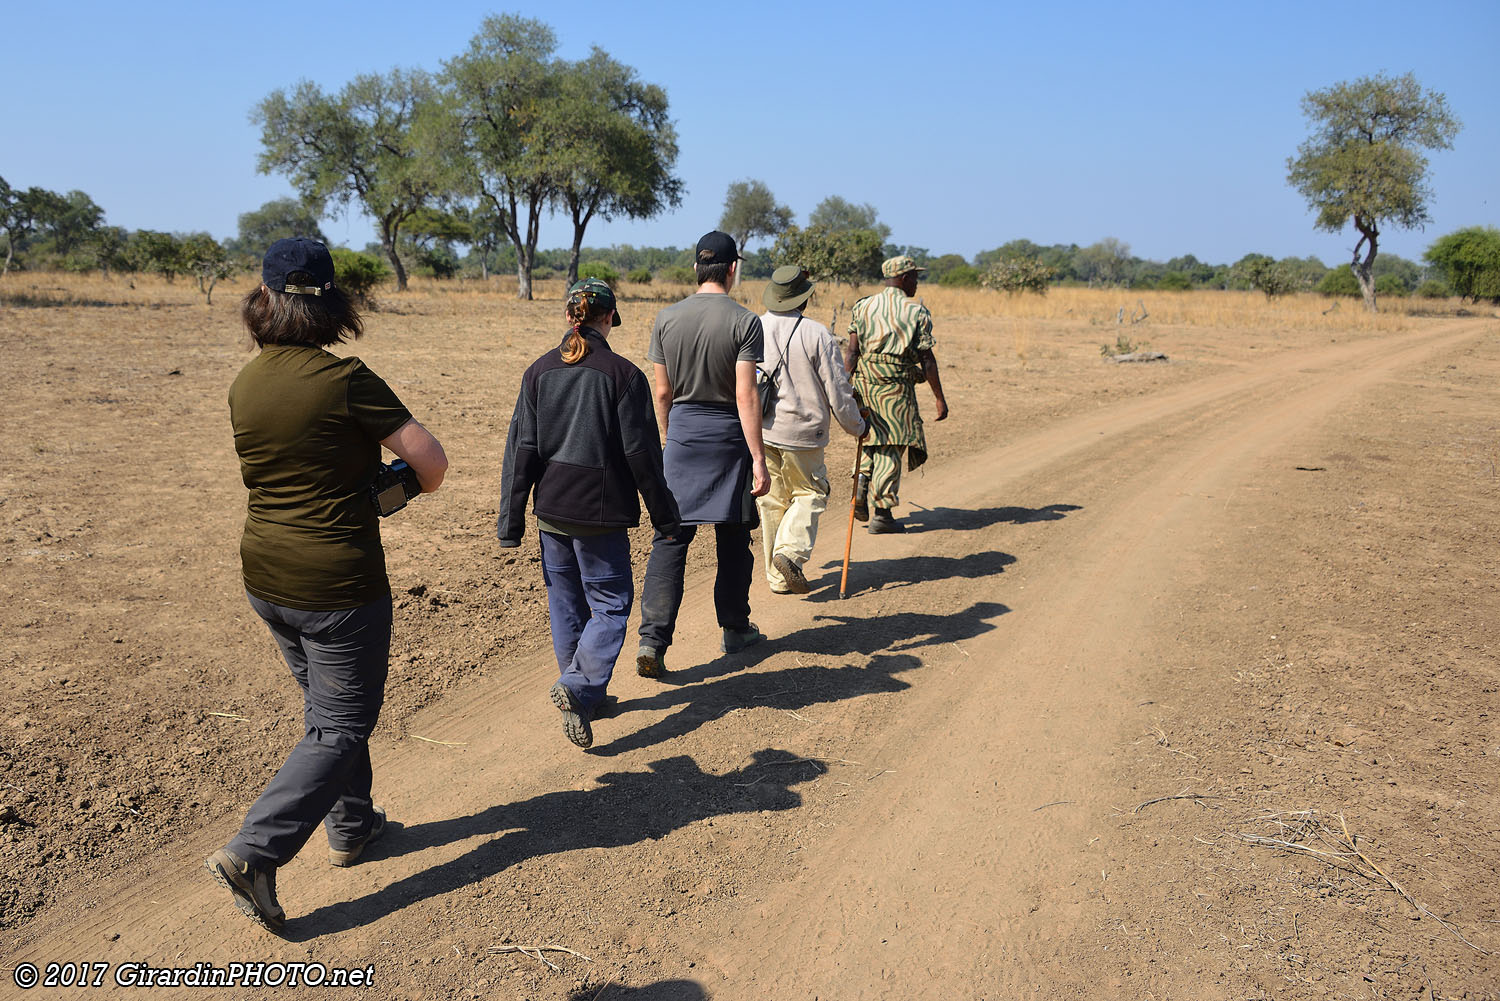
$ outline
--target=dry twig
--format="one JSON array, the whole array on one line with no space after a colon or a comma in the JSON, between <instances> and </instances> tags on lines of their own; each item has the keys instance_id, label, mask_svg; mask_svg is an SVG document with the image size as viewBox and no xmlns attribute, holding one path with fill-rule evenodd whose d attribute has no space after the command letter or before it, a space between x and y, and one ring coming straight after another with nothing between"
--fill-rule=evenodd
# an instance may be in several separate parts
<instances>
[{"instance_id":1,"label":"dry twig","mask_svg":"<svg viewBox=\"0 0 1500 1001\"><path fill-rule=\"evenodd\" d=\"M437 740L414 734L408 734L414 739L425 742L435 744L446 746L466 746L466 742L457 742Z\"/></svg>"},{"instance_id":2,"label":"dry twig","mask_svg":"<svg viewBox=\"0 0 1500 1001\"><path fill-rule=\"evenodd\" d=\"M1214 795L1191 793L1185 790L1178 794L1154 798L1143 802L1133 808L1132 814L1139 813L1143 808L1162 802L1176 800L1190 800L1221 799L1222 797Z\"/></svg>"},{"instance_id":3,"label":"dry twig","mask_svg":"<svg viewBox=\"0 0 1500 1001\"><path fill-rule=\"evenodd\" d=\"M542 954L547 951L565 953L591 963L592 959L570 948L551 944L539 945L508 945L489 946L489 954L521 953L537 960L555 971L559 971L560 967L546 959Z\"/></svg>"}]
</instances>

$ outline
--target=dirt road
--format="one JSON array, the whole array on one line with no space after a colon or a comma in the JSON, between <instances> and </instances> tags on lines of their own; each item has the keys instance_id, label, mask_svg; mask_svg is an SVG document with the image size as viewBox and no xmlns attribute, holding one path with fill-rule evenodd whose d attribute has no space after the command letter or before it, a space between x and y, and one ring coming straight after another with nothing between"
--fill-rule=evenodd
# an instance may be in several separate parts
<instances>
[{"instance_id":1,"label":"dirt road","mask_svg":"<svg viewBox=\"0 0 1500 1001\"><path fill-rule=\"evenodd\" d=\"M855 540L854 596L839 602L834 554L842 517L824 520L820 589L805 601L754 593L755 619L772 640L739 656L720 656L705 587L692 587L666 684L618 675L619 716L596 724L596 747L586 755L565 742L543 695L556 669L543 651L456 691L410 720L406 738L376 740L381 798L402 826L365 865L331 870L314 844L280 876L288 939L274 940L239 916L200 870L202 857L226 838L221 825L166 840L159 853L62 899L28 927L3 964L91 959L166 967L276 959L375 968L375 997L874 998L1388 996L1500 996L1500 919L1494 888L1500 741L1495 722L1495 486L1433 445L1493 425L1500 361L1493 320L1430 322L1411 331L1287 351L1015 433L973 422L962 433L983 438L962 458L942 455L906 488L911 534ZM1410 707L1411 723L1385 718L1386 737L1437 713L1474 738L1461 762L1449 742L1375 752L1374 770L1435 769L1424 780L1457 815L1448 846L1359 841L1433 916L1421 917L1388 887L1234 839L1250 819L1277 811L1346 812L1349 827L1402 816L1341 781L1368 766L1352 758L1393 699ZM1338 576L1313 565L1366 540L1353 520L1302 522L1345 456L1365 457L1372 425L1393 436L1379 489L1402 495L1419 479L1447 497L1473 489L1467 523L1450 523L1433 542L1462 573L1399 589L1411 600L1370 622L1325 604L1341 583L1378 590L1377 574L1419 558L1397 524ZM1450 673L1413 687L1408 658L1376 642L1402 620L1432 623L1444 608L1461 634ZM1261 757L1259 726L1316 704L1332 706L1343 736ZM1336 645L1384 680L1356 690L1297 670ZM501 944L567 946L542 957L488 951ZM1268 705L1257 703L1256 670L1280 679ZM1389 423L1351 427L1345 418L1368 408ZM949 432L980 410L957 406Z\"/></svg>"}]
</instances>

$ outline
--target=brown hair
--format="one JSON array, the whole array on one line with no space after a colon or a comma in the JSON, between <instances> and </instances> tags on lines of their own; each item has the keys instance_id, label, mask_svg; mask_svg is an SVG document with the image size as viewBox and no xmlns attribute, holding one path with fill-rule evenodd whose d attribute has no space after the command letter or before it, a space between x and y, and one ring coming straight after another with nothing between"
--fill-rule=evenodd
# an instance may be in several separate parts
<instances>
[{"instance_id":1,"label":"brown hair","mask_svg":"<svg viewBox=\"0 0 1500 1001\"><path fill-rule=\"evenodd\" d=\"M710 264L695 263L694 268L698 285L709 284L727 285L728 272L732 265L727 262L722 263Z\"/></svg>"},{"instance_id":2,"label":"brown hair","mask_svg":"<svg viewBox=\"0 0 1500 1001\"><path fill-rule=\"evenodd\" d=\"M363 336L362 320L356 307L337 287L325 290L319 296L271 291L263 285L246 295L241 304L241 317L249 333L252 346L301 344L323 347ZM311 276L297 271L287 277L290 284L313 284Z\"/></svg>"},{"instance_id":3,"label":"brown hair","mask_svg":"<svg viewBox=\"0 0 1500 1001\"><path fill-rule=\"evenodd\" d=\"M581 330L582 326L592 321L602 320L608 322L610 315L614 312L613 308L590 311L591 304L588 298L581 294L570 294L565 307L565 315L573 324L571 331L560 349L562 360L568 364L575 364L588 355L590 348Z\"/></svg>"}]
</instances>

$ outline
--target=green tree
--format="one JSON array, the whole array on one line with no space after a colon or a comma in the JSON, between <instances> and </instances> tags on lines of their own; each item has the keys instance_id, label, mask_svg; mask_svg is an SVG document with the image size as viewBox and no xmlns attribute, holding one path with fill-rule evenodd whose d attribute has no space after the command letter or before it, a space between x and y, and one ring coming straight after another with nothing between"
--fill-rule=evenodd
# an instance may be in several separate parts
<instances>
[{"instance_id":1,"label":"green tree","mask_svg":"<svg viewBox=\"0 0 1500 1001\"><path fill-rule=\"evenodd\" d=\"M549 108L546 149L557 179L556 201L568 214L574 228L567 276L570 285L578 280L578 264L587 225L596 217L606 221L619 217L645 220L681 203L683 183L672 171L678 155L676 132L668 116L668 100L663 88L640 81L634 69L618 62L596 46L586 60L558 66L559 92Z\"/></svg>"},{"instance_id":2,"label":"green tree","mask_svg":"<svg viewBox=\"0 0 1500 1001\"><path fill-rule=\"evenodd\" d=\"M960 254L945 254L925 261L918 260L917 263L928 268L928 278L941 284L945 276L956 269L970 267L969 262Z\"/></svg>"},{"instance_id":3,"label":"green tree","mask_svg":"<svg viewBox=\"0 0 1500 1001\"><path fill-rule=\"evenodd\" d=\"M837 195L832 195L820 202L809 215L809 228L818 227L830 231L843 231L866 230L875 232L883 244L890 234L890 227L879 221L876 208L868 203L856 205Z\"/></svg>"},{"instance_id":4,"label":"green tree","mask_svg":"<svg viewBox=\"0 0 1500 1001\"><path fill-rule=\"evenodd\" d=\"M733 236L742 253L748 242L759 237L773 237L779 235L791 225L793 214L789 207L777 203L770 189L760 180L748 179L730 183L727 189L719 229Z\"/></svg>"},{"instance_id":5,"label":"green tree","mask_svg":"<svg viewBox=\"0 0 1500 1001\"><path fill-rule=\"evenodd\" d=\"M1251 288L1263 293L1268 300L1296 291L1297 280L1293 272L1285 264L1265 255L1249 253L1235 267L1239 279Z\"/></svg>"},{"instance_id":6,"label":"green tree","mask_svg":"<svg viewBox=\"0 0 1500 1001\"><path fill-rule=\"evenodd\" d=\"M557 165L547 148L549 129L559 117L559 76L553 55L557 42L552 29L539 21L510 15L487 16L466 51L445 64L443 76L453 107L451 144L464 171L463 189L490 207L517 253L518 299L530 300L541 217L559 192Z\"/></svg>"},{"instance_id":7,"label":"green tree","mask_svg":"<svg viewBox=\"0 0 1500 1001\"><path fill-rule=\"evenodd\" d=\"M212 291L218 282L229 277L239 270L237 265L231 261L227 250L207 233L188 234L179 242L179 251L184 271L196 279L200 290L205 296L206 305L211 305Z\"/></svg>"},{"instance_id":8,"label":"green tree","mask_svg":"<svg viewBox=\"0 0 1500 1001\"><path fill-rule=\"evenodd\" d=\"M1360 284L1349 264L1344 264L1327 272L1318 284L1316 291L1323 295L1334 296L1346 296L1353 297L1361 294Z\"/></svg>"},{"instance_id":9,"label":"green tree","mask_svg":"<svg viewBox=\"0 0 1500 1001\"><path fill-rule=\"evenodd\" d=\"M226 249L233 253L256 259L262 258L266 250L277 240L301 236L318 240L326 245L329 241L320 229L317 211L298 199L286 197L266 202L258 208L239 215L237 238L226 242Z\"/></svg>"},{"instance_id":10,"label":"green tree","mask_svg":"<svg viewBox=\"0 0 1500 1001\"><path fill-rule=\"evenodd\" d=\"M873 229L831 230L823 226L811 225L804 229L792 225L778 237L771 254L779 264L797 264L811 272L814 279L844 284L854 284L862 281L878 279L884 251L884 238Z\"/></svg>"},{"instance_id":11,"label":"green tree","mask_svg":"<svg viewBox=\"0 0 1500 1001\"><path fill-rule=\"evenodd\" d=\"M1129 272L1132 258L1128 244L1114 237L1108 237L1078 251L1074 256L1074 267L1079 278L1090 284L1119 285L1125 280Z\"/></svg>"},{"instance_id":12,"label":"green tree","mask_svg":"<svg viewBox=\"0 0 1500 1001\"><path fill-rule=\"evenodd\" d=\"M406 289L406 273L397 251L402 226L415 212L452 188L451 161L434 138L441 134L441 113L434 84L425 72L394 70L387 74L358 75L338 95L326 95L316 84L303 80L290 95L278 89L258 104L251 118L261 126L262 152L257 163L262 173L281 172L289 178L306 205L342 212L355 202L376 222L380 243L396 274L398 291Z\"/></svg>"},{"instance_id":13,"label":"green tree","mask_svg":"<svg viewBox=\"0 0 1500 1001\"><path fill-rule=\"evenodd\" d=\"M1302 101L1303 112L1314 132L1287 161L1288 181L1317 213L1316 228L1336 233L1352 220L1359 237L1352 252L1351 266L1369 310L1377 310L1373 268L1382 224L1410 228L1428 222L1427 160L1421 150L1449 149L1461 126L1441 93L1423 90L1412 73L1393 78L1380 73L1306 94Z\"/></svg>"},{"instance_id":14,"label":"green tree","mask_svg":"<svg viewBox=\"0 0 1500 1001\"><path fill-rule=\"evenodd\" d=\"M1476 301L1482 298L1500 303L1500 228L1475 226L1465 228L1438 238L1423 256L1441 276L1453 294Z\"/></svg>"},{"instance_id":15,"label":"green tree","mask_svg":"<svg viewBox=\"0 0 1500 1001\"><path fill-rule=\"evenodd\" d=\"M170 233L147 230L138 230L132 234L126 254L134 270L161 275L171 284L177 275L185 273L186 265L180 241Z\"/></svg>"}]
</instances>

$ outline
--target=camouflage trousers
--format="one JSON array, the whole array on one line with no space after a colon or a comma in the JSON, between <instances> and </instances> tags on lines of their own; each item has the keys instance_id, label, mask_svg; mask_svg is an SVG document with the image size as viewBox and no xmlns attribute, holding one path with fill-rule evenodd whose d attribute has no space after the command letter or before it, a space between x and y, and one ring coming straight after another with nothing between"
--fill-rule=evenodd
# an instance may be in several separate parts
<instances>
[{"instance_id":1,"label":"camouflage trousers","mask_svg":"<svg viewBox=\"0 0 1500 1001\"><path fill-rule=\"evenodd\" d=\"M899 489L902 475L903 455L907 447L903 445L874 445L866 443L863 449L860 471L867 479L869 503L873 507L892 509L899 505Z\"/></svg>"}]
</instances>

